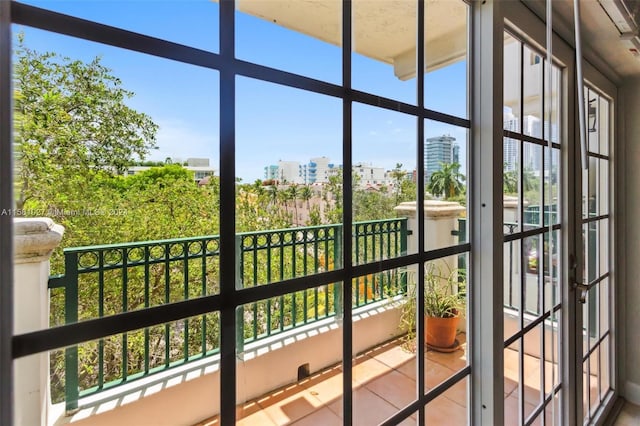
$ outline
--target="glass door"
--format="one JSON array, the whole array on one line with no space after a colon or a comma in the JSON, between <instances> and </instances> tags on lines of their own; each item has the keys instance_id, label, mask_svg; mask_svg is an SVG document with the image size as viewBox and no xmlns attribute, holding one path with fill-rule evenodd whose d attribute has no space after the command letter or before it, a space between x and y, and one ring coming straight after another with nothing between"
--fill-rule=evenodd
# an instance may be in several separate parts
<instances>
[{"instance_id":1,"label":"glass door","mask_svg":"<svg viewBox=\"0 0 640 426\"><path fill-rule=\"evenodd\" d=\"M614 285L611 272L612 258L612 190L611 185L612 167L611 163L613 103L611 99L590 84L585 86L585 105L587 132L587 168L582 171L582 191L581 195L582 211L579 231L582 237L582 282L578 289L578 297L582 305L582 315L577 324L577 349L581 355L581 371L577 373L582 379L582 410L578 410L582 415L584 424L594 424L613 400L614 386L614 347L613 322L615 307L613 295Z\"/></svg>"},{"instance_id":2,"label":"glass door","mask_svg":"<svg viewBox=\"0 0 640 426\"><path fill-rule=\"evenodd\" d=\"M560 272L564 228L561 221L562 191L561 151L566 148L561 121L563 68L555 63L548 67L545 53L514 32L505 32L504 39L503 168L504 228L504 418L507 425L562 424L562 379L563 375L561 349L562 318L565 314L563 299L564 280Z\"/></svg>"}]
</instances>

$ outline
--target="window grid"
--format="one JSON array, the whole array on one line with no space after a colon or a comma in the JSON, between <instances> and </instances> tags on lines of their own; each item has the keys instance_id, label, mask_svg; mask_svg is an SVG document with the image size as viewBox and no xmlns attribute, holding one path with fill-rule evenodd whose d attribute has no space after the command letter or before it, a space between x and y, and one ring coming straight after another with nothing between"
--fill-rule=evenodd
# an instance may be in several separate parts
<instances>
[{"instance_id":1,"label":"window grid","mask_svg":"<svg viewBox=\"0 0 640 426\"><path fill-rule=\"evenodd\" d=\"M515 391L518 397L518 424L529 425L543 420L548 421L547 408L560 393L561 388L562 366L561 359L558 355L558 343L547 350L546 327L561 329L562 297L553 300L555 293L551 292L552 302L549 307L546 302L548 297L546 283L548 278L552 290L554 285L563 291L559 275L553 265L548 265L548 256L542 248L553 238L560 243L563 229L558 220L552 220L554 215L560 215L559 211L553 211L547 200L544 175L547 169L551 174L552 159L559 156L561 145L559 140L554 141L551 123L545 123L545 119L551 116L549 109L553 100L545 99L547 92L547 73L542 71L536 84L539 90L540 102L539 120L541 125L539 136L527 129L525 118L525 100L528 90L526 67L538 66L544 71L547 66L547 56L510 31L505 33L518 44L517 105L518 109L517 130L505 122L503 133L503 148L507 149L506 140L512 140L517 144L517 160L515 168L517 172L517 223L505 228L504 242L511 248L504 250L518 252L516 263L520 265L517 314L518 318L518 330L512 335L505 339L504 346L507 351L518 342L518 385ZM536 329L541 329L539 343L536 349L540 353L541 362L539 382L541 398L532 411L526 412L525 359L530 348L525 348L525 338ZM525 212L526 202L524 196L527 189L524 162L527 147L540 150L540 158L537 162L541 176L538 180L541 190L536 223L531 223L531 215ZM536 268L533 273L536 277L536 305L533 310L527 305L531 295L527 294L529 278L525 272L533 260L527 250L528 245L537 247L535 256ZM549 349L552 353L550 362L557 362L558 370L551 378L559 383L547 383L545 372ZM540 56L540 61L530 61L531 55ZM557 64L552 65L552 74L556 74ZM550 143L553 151L550 157L547 151ZM559 260L559 244L554 244ZM560 86L556 99L563 93ZM505 81L510 70L505 69ZM558 187L557 200L561 196ZM551 235L548 221L551 222ZM509 259L512 266L515 260ZM517 240L521 244L513 245Z\"/></svg>"},{"instance_id":2,"label":"window grid","mask_svg":"<svg viewBox=\"0 0 640 426\"><path fill-rule=\"evenodd\" d=\"M588 147L587 154L589 168L583 172L583 205L582 226L584 246L584 270L583 281L588 289L587 301L583 308L583 333L585 341L582 358L584 383L583 388L583 420L586 425L596 417L603 403L614 390L612 381L613 375L613 355L611 326L613 319L614 306L612 302L613 289L610 271L611 266L610 249L611 245L610 216L611 212L610 159L610 134L611 116L610 101L595 88L585 84ZM602 354L607 354L608 365L603 365ZM603 376L608 378L607 382L603 385ZM604 318L606 327L602 325ZM601 312L605 308L605 315Z\"/></svg>"},{"instance_id":3,"label":"window grid","mask_svg":"<svg viewBox=\"0 0 640 426\"><path fill-rule=\"evenodd\" d=\"M221 293L200 298L58 327L15 336L13 340L13 359L40 352L215 311L221 312L221 332L221 389L221 416L223 424L231 424L235 418L235 331L236 327L235 309L243 304L339 281L347 282L364 275L419 263L419 286L424 286L424 262L442 257L471 252L471 243L428 251L424 251L424 210L418 209L419 226L418 233L421 248L417 254L355 266L351 262L351 212L344 211L343 268L309 277L286 280L275 286L261 286L240 290L235 288L235 255L233 248L235 213L231 206L235 205L234 187L235 183L235 76L244 76L343 99L343 162L347 170L351 165L351 108L354 101L412 115L417 119L417 144L418 206L424 199L424 120L428 119L471 129L471 120L424 108L424 82L418 77L417 92L418 106L351 89L351 19L343 19L343 85L337 85L240 60L234 58L235 6L233 1L220 0L220 53L216 54L187 46L11 1L11 18L14 23L211 69L220 71L220 119L221 209L220 225L221 251L220 257ZM424 420L424 405L470 374L472 367L468 365L446 381L420 397L384 424L398 424L417 409ZM351 353L351 305L345 304L343 344L345 424L349 424L351 417L351 358L345 355ZM424 45L424 0L417 0L418 20L418 45ZM351 179L348 175L343 182L343 197L346 205L351 204ZM419 348L419 373L424 373L424 344ZM343 17L351 16L351 1L343 1ZM425 51L418 49L417 64L425 64ZM351 286L345 285L343 289L345 300L351 300ZM424 316L419 314L419 328L424 326ZM419 301L419 310L424 310L424 301Z\"/></svg>"}]
</instances>

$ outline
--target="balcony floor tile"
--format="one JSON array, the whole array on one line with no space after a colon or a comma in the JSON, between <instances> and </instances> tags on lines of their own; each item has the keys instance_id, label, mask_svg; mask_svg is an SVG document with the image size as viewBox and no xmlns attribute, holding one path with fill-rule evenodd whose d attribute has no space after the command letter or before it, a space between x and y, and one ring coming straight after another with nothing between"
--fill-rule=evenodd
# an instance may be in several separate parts
<instances>
[{"instance_id":1,"label":"balcony floor tile","mask_svg":"<svg viewBox=\"0 0 640 426\"><path fill-rule=\"evenodd\" d=\"M371 425L380 423L414 400L416 396L416 355L399 339L381 345L355 357L353 365L353 405L354 425ZM318 372L299 382L271 392L253 401L249 401L238 409L239 425L262 425L266 426L292 424L301 425L338 425L342 424L343 390L342 366L339 364ZM427 405L426 416L429 424L465 425L467 420L467 379L457 383ZM429 351L425 354L425 383L427 389L432 389L467 365L465 335L460 333L461 350L451 353L440 353ZM505 425L517 424L519 419L518 381L519 377L518 352L507 348L505 352ZM536 407L531 403L539 399L540 374L540 360L525 354L525 414L533 412ZM196 426L215 426L219 424L218 415ZM549 381L555 365L549 364L546 370L545 382ZM404 421L401 425L415 425L417 413Z\"/></svg>"}]
</instances>

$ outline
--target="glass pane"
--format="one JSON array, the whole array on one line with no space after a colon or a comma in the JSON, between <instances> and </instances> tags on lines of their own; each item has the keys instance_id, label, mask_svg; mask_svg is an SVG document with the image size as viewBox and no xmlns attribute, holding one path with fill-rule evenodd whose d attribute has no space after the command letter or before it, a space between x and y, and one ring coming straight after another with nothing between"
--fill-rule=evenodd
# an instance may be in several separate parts
<instances>
[{"instance_id":1,"label":"glass pane","mask_svg":"<svg viewBox=\"0 0 640 426\"><path fill-rule=\"evenodd\" d=\"M610 331L610 319L611 313L612 299L610 289L610 281L607 277L598 284L600 296L600 332L601 336L603 336Z\"/></svg>"},{"instance_id":2,"label":"glass pane","mask_svg":"<svg viewBox=\"0 0 640 426\"><path fill-rule=\"evenodd\" d=\"M94 319L219 292L219 199L216 182L202 182L219 170L219 117L214 105L219 101L218 72L34 29L24 29L22 41L16 40L13 60L15 65L15 157L16 205L26 217L47 216L65 227L64 238L50 259L51 274L74 274L66 267L78 268L78 303L66 312L63 288L52 290L50 302L50 325L61 325L75 316L80 320ZM36 69L47 69L36 79L32 78ZM155 71L153 79L148 79L147 68ZM175 75L183 75L184 79L176 82Z\"/></svg>"},{"instance_id":3,"label":"glass pane","mask_svg":"<svg viewBox=\"0 0 640 426\"><path fill-rule=\"evenodd\" d=\"M434 121L425 120L425 131L426 139L424 147L425 181L425 251L456 245L468 241L466 233L468 225L467 204L467 188L469 188L467 155L468 151L468 129Z\"/></svg>"},{"instance_id":4,"label":"glass pane","mask_svg":"<svg viewBox=\"0 0 640 426\"><path fill-rule=\"evenodd\" d=\"M520 330L520 320L521 314L520 310L521 302L522 263L520 254L521 240L514 240L504 244L504 248L503 252L504 258L504 336L506 340Z\"/></svg>"},{"instance_id":5,"label":"glass pane","mask_svg":"<svg viewBox=\"0 0 640 426\"><path fill-rule=\"evenodd\" d=\"M445 392L428 403L425 408L426 425L442 425L446 424L460 426L467 425L469 416L468 392L469 378L467 376L452 386Z\"/></svg>"},{"instance_id":6,"label":"glass pane","mask_svg":"<svg viewBox=\"0 0 640 426\"><path fill-rule=\"evenodd\" d=\"M523 295L525 313L535 316L539 315L542 309L540 295L541 297L542 279L542 264L544 249L541 236L535 236L523 239L523 252L525 268L525 275L522 289ZM529 321L525 315L525 322Z\"/></svg>"},{"instance_id":7,"label":"glass pane","mask_svg":"<svg viewBox=\"0 0 640 426\"><path fill-rule=\"evenodd\" d=\"M504 407L504 413L505 425L518 425L522 424L522 415L520 393L521 377L520 350L520 344L521 338L504 350L504 390L505 394Z\"/></svg>"},{"instance_id":8,"label":"glass pane","mask_svg":"<svg viewBox=\"0 0 640 426\"><path fill-rule=\"evenodd\" d=\"M590 222L584 225L583 226L583 238L585 250L584 257L584 279L585 283L589 283L596 279L599 275L599 261L598 252L599 254L598 235L599 221L594 222Z\"/></svg>"},{"instance_id":9,"label":"glass pane","mask_svg":"<svg viewBox=\"0 0 640 426\"><path fill-rule=\"evenodd\" d=\"M562 421L563 417L562 408L562 390L560 389L554 396L551 402L548 403L545 412L545 421L547 425L559 426L563 424Z\"/></svg>"},{"instance_id":10,"label":"glass pane","mask_svg":"<svg viewBox=\"0 0 640 426\"><path fill-rule=\"evenodd\" d=\"M590 414L593 415L599 407L600 398L599 385L599 350L596 349L589 357L590 368L589 373L589 382Z\"/></svg>"},{"instance_id":11,"label":"glass pane","mask_svg":"<svg viewBox=\"0 0 640 426\"><path fill-rule=\"evenodd\" d=\"M399 2L388 0L379 0L374 3L368 2L354 2L352 14L353 38L352 67L352 88L406 103L416 104L416 42L417 30L416 1ZM336 9L341 3L335 1Z\"/></svg>"},{"instance_id":12,"label":"glass pane","mask_svg":"<svg viewBox=\"0 0 640 426\"><path fill-rule=\"evenodd\" d=\"M552 239L550 242L548 233L544 233L544 256L543 260L544 268L544 312L550 312L557 304L561 303L560 264L561 258L560 251L561 231L552 232Z\"/></svg>"},{"instance_id":13,"label":"glass pane","mask_svg":"<svg viewBox=\"0 0 640 426\"><path fill-rule=\"evenodd\" d=\"M27 0L23 3L131 31L212 52L218 52L219 46L219 6L217 2L202 0L193 0L186 2L175 0L162 1L158 0L128 2L130 1L96 1L90 2L53 0ZM141 70L148 69L142 66Z\"/></svg>"},{"instance_id":14,"label":"glass pane","mask_svg":"<svg viewBox=\"0 0 640 426\"><path fill-rule=\"evenodd\" d=\"M551 120L550 124L545 126L545 139L549 139L549 130L551 133L551 141L555 143L562 143L561 137L562 133L561 124L562 94L561 88L562 70L558 67L554 65L552 68L551 82L552 96L549 107L551 111L545 111L547 115L551 113Z\"/></svg>"},{"instance_id":15,"label":"glass pane","mask_svg":"<svg viewBox=\"0 0 640 426\"><path fill-rule=\"evenodd\" d=\"M238 182L236 196L236 221L243 285L250 286L337 269L342 261L342 213L341 150L342 130L340 101L330 97L246 78L238 77L237 84L236 141L237 145L236 170Z\"/></svg>"},{"instance_id":16,"label":"glass pane","mask_svg":"<svg viewBox=\"0 0 640 426\"><path fill-rule=\"evenodd\" d=\"M504 230L504 234L511 234L520 231L520 202L522 198L520 188L520 152L521 142L515 139L507 138L503 138L503 181L504 221L505 225Z\"/></svg>"},{"instance_id":17,"label":"glass pane","mask_svg":"<svg viewBox=\"0 0 640 426\"><path fill-rule=\"evenodd\" d=\"M414 117L400 113L356 103L353 104L353 130L352 207L354 223L353 247L354 251L353 264L361 264L396 257L417 251L416 190L415 171L416 121ZM336 175L341 177L343 170L338 170Z\"/></svg>"},{"instance_id":18,"label":"glass pane","mask_svg":"<svg viewBox=\"0 0 640 426\"><path fill-rule=\"evenodd\" d=\"M523 221L525 230L530 227L543 225L541 208L542 204L542 195L543 189L542 185L543 177L543 166L542 159L543 147L540 145L524 142L523 147L522 183L524 215Z\"/></svg>"},{"instance_id":19,"label":"glass pane","mask_svg":"<svg viewBox=\"0 0 640 426\"><path fill-rule=\"evenodd\" d=\"M600 399L603 400L608 392L611 388L611 378L612 368L610 356L611 351L610 344L610 339L607 335L603 340L601 345L599 349L600 353L600 366L601 378Z\"/></svg>"},{"instance_id":20,"label":"glass pane","mask_svg":"<svg viewBox=\"0 0 640 426\"><path fill-rule=\"evenodd\" d=\"M598 211L600 215L604 215L610 213L609 202L609 185L610 181L609 174L609 161L601 159L599 161L599 170L598 183L599 187L597 189L599 202Z\"/></svg>"},{"instance_id":21,"label":"glass pane","mask_svg":"<svg viewBox=\"0 0 640 426\"><path fill-rule=\"evenodd\" d=\"M524 368L524 380L523 384L524 388L525 406L525 419L529 417L537 406L542 402L544 393L543 382L545 376L544 359L541 345L543 336L541 335L543 328L539 325L526 333L523 338L524 346L524 360L523 364Z\"/></svg>"},{"instance_id":22,"label":"glass pane","mask_svg":"<svg viewBox=\"0 0 640 426\"><path fill-rule=\"evenodd\" d=\"M599 133L598 129L599 107L599 95L588 87L585 87L585 97L586 121L588 144L588 152L599 153Z\"/></svg>"},{"instance_id":23,"label":"glass pane","mask_svg":"<svg viewBox=\"0 0 640 426\"><path fill-rule=\"evenodd\" d=\"M236 346L237 368L236 380L238 405L237 409L238 423L265 424L286 424L300 420L327 418L327 424L341 424L342 387L342 287L339 282L244 305L238 308L235 322L242 332L238 334Z\"/></svg>"},{"instance_id":24,"label":"glass pane","mask_svg":"<svg viewBox=\"0 0 640 426\"><path fill-rule=\"evenodd\" d=\"M562 381L562 377L560 377L560 372L559 365L562 353L560 344L561 322L559 315L554 319L548 319L544 321L545 357L544 363L545 373L545 396L549 396Z\"/></svg>"},{"instance_id":25,"label":"glass pane","mask_svg":"<svg viewBox=\"0 0 640 426\"><path fill-rule=\"evenodd\" d=\"M594 157L589 157L588 162L588 171L587 180L583 182L585 192L583 194L587 195L586 199L588 208L588 217L593 217L599 214L599 203L598 201L601 195L598 191L599 180L598 175L598 170L599 160Z\"/></svg>"},{"instance_id":26,"label":"glass pane","mask_svg":"<svg viewBox=\"0 0 640 426\"><path fill-rule=\"evenodd\" d=\"M464 118L468 117L468 101L469 97L468 72L468 23L469 5L461 0L436 0L425 4L425 54L426 72L424 76L424 103L426 108Z\"/></svg>"},{"instance_id":27,"label":"glass pane","mask_svg":"<svg viewBox=\"0 0 640 426\"><path fill-rule=\"evenodd\" d=\"M609 254L609 219L605 219L598 221L597 225L598 231L598 238L599 248L598 252L599 262L599 275L601 276L609 272L609 261L610 263Z\"/></svg>"},{"instance_id":28,"label":"glass pane","mask_svg":"<svg viewBox=\"0 0 640 426\"><path fill-rule=\"evenodd\" d=\"M379 424L417 398L415 381L416 373L416 357L420 355L416 345L416 287L415 276L417 265L381 273L396 278L403 288L388 294L380 301L364 306L357 301L372 300L377 296L372 286L368 287L366 277L354 278L353 347L354 355L352 359L353 417L354 424ZM410 419L406 424L415 423L415 419ZM372 281L372 277L367 278Z\"/></svg>"},{"instance_id":29,"label":"glass pane","mask_svg":"<svg viewBox=\"0 0 640 426\"><path fill-rule=\"evenodd\" d=\"M583 389L582 393L583 401L583 417L585 420L585 424L587 423L586 421L589 417L588 416L590 409L590 399L591 401L590 394L590 377L589 373L588 360L583 363Z\"/></svg>"},{"instance_id":30,"label":"glass pane","mask_svg":"<svg viewBox=\"0 0 640 426\"><path fill-rule=\"evenodd\" d=\"M291 2L249 0L236 3L236 56L241 59L317 79L339 84L342 79L341 54L341 8L338 2L321 2L317 1ZM304 16L313 16L313 19L299 19Z\"/></svg>"},{"instance_id":31,"label":"glass pane","mask_svg":"<svg viewBox=\"0 0 640 426\"><path fill-rule=\"evenodd\" d=\"M539 138L542 138L542 110L543 88L543 59L541 54L524 45L522 62L523 66L523 134Z\"/></svg>"},{"instance_id":32,"label":"glass pane","mask_svg":"<svg viewBox=\"0 0 640 426\"><path fill-rule=\"evenodd\" d=\"M544 190L543 194L544 204L544 227L550 224L559 224L561 220L561 216L558 212L558 201L560 197L561 180L560 161L560 149L552 149L551 153L546 146L544 149Z\"/></svg>"},{"instance_id":33,"label":"glass pane","mask_svg":"<svg viewBox=\"0 0 640 426\"><path fill-rule=\"evenodd\" d=\"M609 155L610 135L610 102L604 98L600 96L599 98L598 119L597 127L598 131L600 144L599 149L600 154L605 155Z\"/></svg>"},{"instance_id":34,"label":"glass pane","mask_svg":"<svg viewBox=\"0 0 640 426\"><path fill-rule=\"evenodd\" d=\"M515 132L521 132L521 95L522 77L521 68L522 44L509 34L505 32L504 40L504 129Z\"/></svg>"},{"instance_id":35,"label":"glass pane","mask_svg":"<svg viewBox=\"0 0 640 426\"><path fill-rule=\"evenodd\" d=\"M70 394L65 392L66 380L76 381L81 398L80 402L81 410L75 415L81 418L112 409L116 402L114 398L100 392L106 388L115 389L119 386L134 383L140 379L152 380L159 388L171 388L178 376L186 392L190 385L193 392L201 387L188 383L193 379L202 377L205 373L201 362L196 365L190 362L209 358L211 380L220 373L217 368L219 360L220 335L219 312L206 314L82 343L75 347L52 351L50 357L52 403L70 402ZM192 401L194 410L215 415L219 410L219 390L212 386L200 401ZM156 417L152 412L148 418L155 424L167 421L173 424L183 423L188 420L178 412L164 412ZM139 392L127 392L126 400L132 402L142 397ZM71 378L68 361L73 365L75 359L77 364L77 376ZM27 358L16 361L16 371L20 373L21 362Z\"/></svg>"},{"instance_id":36,"label":"glass pane","mask_svg":"<svg viewBox=\"0 0 640 426\"><path fill-rule=\"evenodd\" d=\"M429 262L425 266L425 338L427 351L425 357L425 386L427 390L431 390L461 369L468 365L469 346L467 337L468 323L466 265L468 261L468 255L457 257L448 257Z\"/></svg>"}]
</instances>

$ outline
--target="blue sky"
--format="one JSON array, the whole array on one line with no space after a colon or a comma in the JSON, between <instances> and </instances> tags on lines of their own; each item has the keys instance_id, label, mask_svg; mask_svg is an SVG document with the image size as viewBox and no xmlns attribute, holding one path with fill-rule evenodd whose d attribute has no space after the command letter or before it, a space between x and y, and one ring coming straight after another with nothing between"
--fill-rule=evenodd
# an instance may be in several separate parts
<instances>
[{"instance_id":1,"label":"blue sky","mask_svg":"<svg viewBox=\"0 0 640 426\"><path fill-rule=\"evenodd\" d=\"M127 104L150 115L160 128L157 136L158 148L150 154L150 159L201 157L210 158L213 166L219 168L219 84L217 71L197 67L16 25L13 30L24 32L26 46L41 51L53 51L75 59L91 60L97 55L121 79L125 88L136 94ZM342 164L342 103L338 99L242 77L237 78L237 118L237 175L249 182L263 177L263 167L283 159L306 163L312 157L327 156L336 164ZM208 0L188 1L81 1L29 0L25 3L218 53L218 4ZM341 76L340 48L254 17L238 12L236 44L238 58L339 84ZM399 162L408 170L414 169L416 162L416 119L405 114L355 103L353 111L353 160L391 169ZM426 107L466 118L466 63L462 61L425 75ZM353 54L353 88L415 104L416 78L403 82L393 76L393 66ZM426 137L448 134L456 137L461 146L463 169L466 163L466 129L427 120L425 128Z\"/></svg>"}]
</instances>

